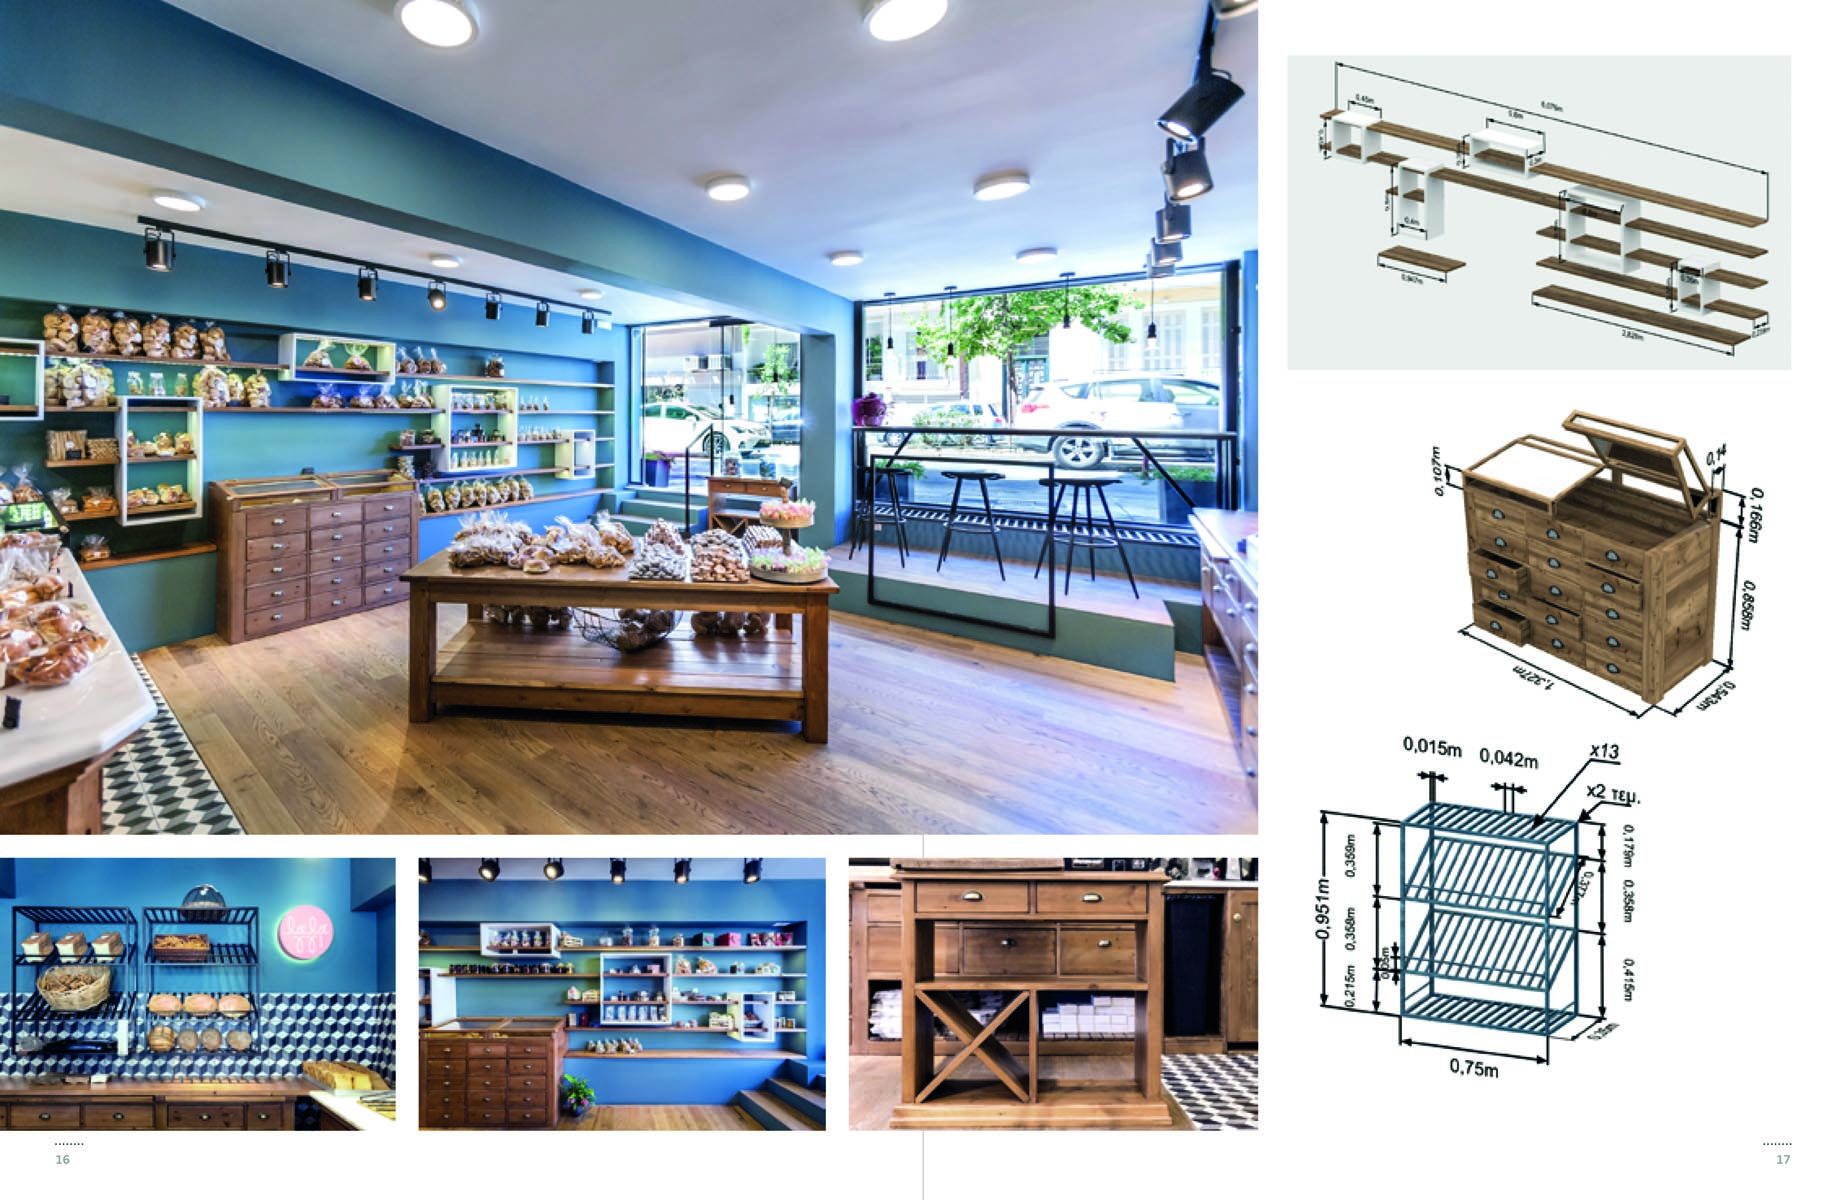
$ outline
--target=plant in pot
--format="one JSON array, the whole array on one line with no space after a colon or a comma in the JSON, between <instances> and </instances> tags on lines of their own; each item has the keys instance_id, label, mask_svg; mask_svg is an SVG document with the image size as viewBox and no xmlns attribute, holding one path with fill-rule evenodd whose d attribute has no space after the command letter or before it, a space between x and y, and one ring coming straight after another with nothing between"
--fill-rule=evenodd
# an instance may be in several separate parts
<instances>
[{"instance_id":1,"label":"plant in pot","mask_svg":"<svg viewBox=\"0 0 1846 1200\"><path fill-rule=\"evenodd\" d=\"M922 479L926 471L925 463L914 460L900 460L889 464L896 473L888 477L898 504L907 503L911 498L914 483ZM887 464L880 459L877 464L882 468Z\"/></svg>"},{"instance_id":2,"label":"plant in pot","mask_svg":"<svg viewBox=\"0 0 1846 1200\"><path fill-rule=\"evenodd\" d=\"M1142 478L1151 480L1159 490L1161 523L1173 525L1185 525L1190 509L1185 501L1190 499L1192 507L1210 507L1216 500L1216 471L1210 466L1182 466L1167 467L1167 473L1185 496L1184 500L1152 468L1144 468L1140 473Z\"/></svg>"},{"instance_id":3,"label":"plant in pot","mask_svg":"<svg viewBox=\"0 0 1846 1200\"><path fill-rule=\"evenodd\" d=\"M645 486L657 488L670 486L671 482L672 462L663 452L651 451L643 455L641 466L642 470L642 479Z\"/></svg>"},{"instance_id":4,"label":"plant in pot","mask_svg":"<svg viewBox=\"0 0 1846 1200\"><path fill-rule=\"evenodd\" d=\"M593 1088L582 1078L564 1074L560 1089L560 1109L563 1114L570 1117L580 1117L586 1114L595 1102L595 1094Z\"/></svg>"}]
</instances>

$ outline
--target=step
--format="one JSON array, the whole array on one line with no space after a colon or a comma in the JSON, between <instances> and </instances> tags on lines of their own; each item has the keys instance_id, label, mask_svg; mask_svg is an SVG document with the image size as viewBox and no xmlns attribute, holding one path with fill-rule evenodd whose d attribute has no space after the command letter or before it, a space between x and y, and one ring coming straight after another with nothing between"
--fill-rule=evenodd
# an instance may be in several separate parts
<instances>
[{"instance_id":1,"label":"step","mask_svg":"<svg viewBox=\"0 0 1846 1200\"><path fill-rule=\"evenodd\" d=\"M637 537L646 534L653 525L656 518L616 511L610 514L613 518ZM680 528L680 518L678 514L666 519L676 529ZM694 533L699 532L703 526L695 526Z\"/></svg>"},{"instance_id":2,"label":"step","mask_svg":"<svg viewBox=\"0 0 1846 1200\"><path fill-rule=\"evenodd\" d=\"M823 1131L825 1126L824 1115L818 1123L793 1107L765 1091L749 1090L739 1093L738 1101L745 1111L762 1125L766 1131Z\"/></svg>"},{"instance_id":3,"label":"step","mask_svg":"<svg viewBox=\"0 0 1846 1200\"><path fill-rule=\"evenodd\" d=\"M1536 261L1538 266L1665 299L1673 299L1676 290L1668 283L1646 280L1567 259L1547 257Z\"/></svg>"},{"instance_id":4,"label":"step","mask_svg":"<svg viewBox=\"0 0 1846 1200\"><path fill-rule=\"evenodd\" d=\"M627 495L637 500L682 503L687 493L681 483L677 483L666 487L653 487L634 485L624 490ZM705 500L705 490L703 485L695 482L691 490L691 495L695 508Z\"/></svg>"},{"instance_id":5,"label":"step","mask_svg":"<svg viewBox=\"0 0 1846 1200\"><path fill-rule=\"evenodd\" d=\"M824 1093L802 1085L779 1075L770 1077L764 1089L780 1101L800 1112L823 1128L826 1120L826 1106Z\"/></svg>"},{"instance_id":6,"label":"step","mask_svg":"<svg viewBox=\"0 0 1846 1200\"><path fill-rule=\"evenodd\" d=\"M1634 306L1607 298L1556 286L1548 286L1532 293L1534 298L1586 309L1640 324L1733 347L1751 339L1750 334L1743 334L1709 324Z\"/></svg>"},{"instance_id":7,"label":"step","mask_svg":"<svg viewBox=\"0 0 1846 1200\"><path fill-rule=\"evenodd\" d=\"M627 499L622 501L619 511L624 515L659 517L678 522L685 522L687 513L683 500L666 501ZM691 511L691 518L695 524L701 522L705 511L702 496L695 496Z\"/></svg>"}]
</instances>

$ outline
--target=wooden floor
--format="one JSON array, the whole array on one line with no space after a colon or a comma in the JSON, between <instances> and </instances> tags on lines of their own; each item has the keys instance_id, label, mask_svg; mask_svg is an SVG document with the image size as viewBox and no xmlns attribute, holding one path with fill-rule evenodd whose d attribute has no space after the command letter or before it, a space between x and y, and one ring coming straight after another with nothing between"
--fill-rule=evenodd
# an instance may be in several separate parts
<instances>
[{"instance_id":1,"label":"wooden floor","mask_svg":"<svg viewBox=\"0 0 1846 1200\"><path fill-rule=\"evenodd\" d=\"M467 711L413 727L406 715L407 610L397 605L231 647L215 636L147 652L142 659L250 834L1085 833L1255 833L1255 784L1242 776L1201 658L1182 655L1174 684L837 613L831 623L831 742L815 747L786 724L585 717ZM438 633L444 640L462 624L461 609L448 607Z\"/></svg>"},{"instance_id":2,"label":"wooden floor","mask_svg":"<svg viewBox=\"0 0 1846 1200\"><path fill-rule=\"evenodd\" d=\"M729 1105L596 1105L581 1118L562 1118L558 1129L574 1131L762 1131L763 1127L739 1106Z\"/></svg>"},{"instance_id":3,"label":"wooden floor","mask_svg":"<svg viewBox=\"0 0 1846 1200\"><path fill-rule=\"evenodd\" d=\"M889 1130L892 1110L900 1098L901 1056L886 1055L855 1055L849 1059L850 1128L854 1130ZM1040 1057L1039 1064L1040 1079L1132 1079L1134 1061L1131 1055ZM950 1078L976 1081L993 1078L992 1072L978 1061L970 1059ZM1165 1098L1173 1119L1171 1130L1192 1130L1196 1127L1169 1094Z\"/></svg>"}]
</instances>

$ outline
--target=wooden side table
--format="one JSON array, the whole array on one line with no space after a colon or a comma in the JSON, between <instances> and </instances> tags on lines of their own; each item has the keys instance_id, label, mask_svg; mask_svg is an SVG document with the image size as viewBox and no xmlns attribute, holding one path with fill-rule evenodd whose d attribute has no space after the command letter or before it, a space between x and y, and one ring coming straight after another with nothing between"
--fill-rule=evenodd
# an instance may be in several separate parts
<instances>
[{"instance_id":1,"label":"wooden side table","mask_svg":"<svg viewBox=\"0 0 1846 1200\"><path fill-rule=\"evenodd\" d=\"M891 1127L1098 1128L1162 1127L1172 1122L1160 1079L1164 993L1162 919L1159 872L1071 872L1051 870L984 870L922 862L898 863L901 900L903 1027L900 1100ZM1039 1068L1043 1008L1051 996L1065 992L1118 995L1132 1000L1133 1079L1040 1078ZM937 923L955 924L960 928L961 973L938 977L935 947ZM996 1036L1007 1019L1023 1011L1031 1022L1023 1061ZM992 991L1008 997L991 1020L979 1021L956 993ZM939 1064L933 1025L938 1018L953 1032L961 1047ZM952 1078L971 1058L979 1060L994 1079Z\"/></svg>"}]
</instances>

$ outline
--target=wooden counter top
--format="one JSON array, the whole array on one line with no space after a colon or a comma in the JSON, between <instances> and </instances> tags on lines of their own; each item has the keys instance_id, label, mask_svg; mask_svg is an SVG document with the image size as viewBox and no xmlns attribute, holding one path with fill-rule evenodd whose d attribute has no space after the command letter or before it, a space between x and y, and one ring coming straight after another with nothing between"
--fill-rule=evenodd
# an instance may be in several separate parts
<instances>
[{"instance_id":1,"label":"wooden counter top","mask_svg":"<svg viewBox=\"0 0 1846 1200\"><path fill-rule=\"evenodd\" d=\"M262 1097L307 1095L319 1089L313 1081L297 1074L264 1079L207 1081L144 1079L111 1079L104 1083L70 1082L67 1076L59 1074L40 1076L0 1075L0 1102L16 1100L165 1097L171 1099L212 1099L239 1100Z\"/></svg>"},{"instance_id":2,"label":"wooden counter top","mask_svg":"<svg viewBox=\"0 0 1846 1200\"><path fill-rule=\"evenodd\" d=\"M1202 507L1194 509L1190 515L1191 524L1202 539L1207 539L1216 544L1215 558L1237 555L1239 539L1256 535L1258 531L1258 513L1248 511L1236 511Z\"/></svg>"}]
</instances>

